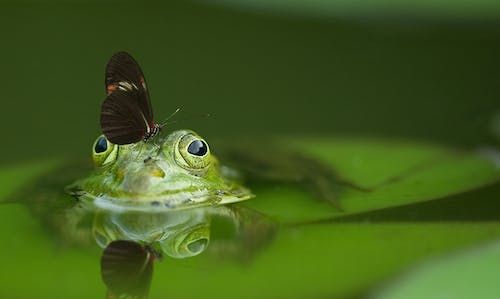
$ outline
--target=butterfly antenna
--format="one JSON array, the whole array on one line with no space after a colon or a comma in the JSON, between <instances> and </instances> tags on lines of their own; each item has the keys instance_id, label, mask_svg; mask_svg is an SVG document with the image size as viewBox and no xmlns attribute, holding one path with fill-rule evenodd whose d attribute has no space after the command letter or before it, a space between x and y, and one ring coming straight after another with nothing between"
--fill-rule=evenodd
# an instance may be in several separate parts
<instances>
[{"instance_id":1,"label":"butterfly antenna","mask_svg":"<svg viewBox=\"0 0 500 299\"><path fill-rule=\"evenodd\" d=\"M173 124L188 120L198 118L207 118L211 117L211 114L209 113L208 113L201 115L197 115L184 118L176 120L168 121L167 121L161 125L163 126L166 125Z\"/></svg>"},{"instance_id":2,"label":"butterfly antenna","mask_svg":"<svg viewBox=\"0 0 500 299\"><path fill-rule=\"evenodd\" d=\"M181 107L179 107L160 124L160 128L165 127L163 126L167 125L169 119L170 119L178 113L181 109Z\"/></svg>"}]
</instances>

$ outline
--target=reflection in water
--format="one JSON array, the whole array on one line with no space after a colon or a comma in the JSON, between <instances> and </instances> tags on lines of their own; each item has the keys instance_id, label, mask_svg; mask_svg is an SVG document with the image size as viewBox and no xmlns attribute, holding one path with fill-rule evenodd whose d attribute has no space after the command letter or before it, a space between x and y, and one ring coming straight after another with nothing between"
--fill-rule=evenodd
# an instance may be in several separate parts
<instances>
[{"instance_id":1,"label":"reflection in water","mask_svg":"<svg viewBox=\"0 0 500 299\"><path fill-rule=\"evenodd\" d=\"M186 258L198 255L206 250L211 240L212 223L223 224L222 230L227 231L229 226L233 232L230 237L214 240L214 252L223 253L225 257L230 256L236 256L247 259L258 249L268 242L274 234L274 225L266 218L260 214L248 209L224 206L155 213L148 213L136 211L122 212L114 212L107 210L95 210L92 232L96 242L104 249L101 260L101 268L102 278L108 289L108 298L147 298L153 273L153 263L163 256L173 258Z\"/></svg>"},{"instance_id":2,"label":"reflection in water","mask_svg":"<svg viewBox=\"0 0 500 299\"><path fill-rule=\"evenodd\" d=\"M183 258L197 255L204 251L210 239L210 223L211 217L225 210L217 208L211 209L204 208L202 209L190 209L186 210L157 213L147 213L135 211L131 212L111 213L107 211L100 210L95 214L94 223L92 228L93 234L97 243L104 248L111 242L115 240L129 240L144 244L148 244L169 257L176 258Z\"/></svg>"},{"instance_id":3,"label":"reflection in water","mask_svg":"<svg viewBox=\"0 0 500 299\"><path fill-rule=\"evenodd\" d=\"M176 211L148 212L103 209L97 207L91 202L79 199L75 201L66 194L61 186L66 186L70 172L77 172L76 176L81 174L78 168L73 167L41 179L35 184L12 196L12 203L23 199L33 216L41 221L44 228L48 229L56 239L57 243L64 246L95 247L97 243L103 250L101 256L101 273L102 279L107 288L107 298L147 298L152 279L155 262L162 260L162 265L168 267L169 259L177 259L203 255L207 258L215 258L232 259L237 262L247 262L274 237L276 226L270 219L257 212L237 204L180 210Z\"/></svg>"},{"instance_id":4,"label":"reflection in water","mask_svg":"<svg viewBox=\"0 0 500 299\"><path fill-rule=\"evenodd\" d=\"M118 240L110 243L103 251L101 259L101 273L102 279L107 287L107 298L147 298L151 282L153 271L153 265L155 258L155 254L148 246L144 246L132 241Z\"/></svg>"},{"instance_id":5,"label":"reflection in water","mask_svg":"<svg viewBox=\"0 0 500 299\"><path fill-rule=\"evenodd\" d=\"M98 246L103 248L101 259L101 271L102 279L107 288L107 298L147 298L152 278L155 261L163 260L168 268L168 259L179 259L192 257L205 253L208 258L222 258L243 262L247 261L273 238L276 227L270 219L255 211L236 205L197 208L174 211L151 212L131 211L116 211L99 209L89 202L79 201L71 206L57 204L61 199L66 203L71 202L68 198L60 198L51 204L46 201L41 205L35 204L30 206L31 211L39 217L55 234L60 242L71 245Z\"/></svg>"}]
</instances>

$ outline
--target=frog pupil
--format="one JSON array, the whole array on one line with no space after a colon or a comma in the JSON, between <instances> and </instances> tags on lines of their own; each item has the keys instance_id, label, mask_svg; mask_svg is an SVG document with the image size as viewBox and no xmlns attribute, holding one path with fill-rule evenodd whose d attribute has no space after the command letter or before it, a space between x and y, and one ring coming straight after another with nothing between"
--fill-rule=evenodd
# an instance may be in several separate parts
<instances>
[{"instance_id":1,"label":"frog pupil","mask_svg":"<svg viewBox=\"0 0 500 299\"><path fill-rule=\"evenodd\" d=\"M96 143L95 148L95 152L97 153L101 153L106 151L107 149L107 141L104 137L100 137L98 141Z\"/></svg>"},{"instance_id":2,"label":"frog pupil","mask_svg":"<svg viewBox=\"0 0 500 299\"><path fill-rule=\"evenodd\" d=\"M198 156L204 156L207 152L208 148L206 144L201 140L195 140L190 143L187 150L190 154Z\"/></svg>"}]
</instances>

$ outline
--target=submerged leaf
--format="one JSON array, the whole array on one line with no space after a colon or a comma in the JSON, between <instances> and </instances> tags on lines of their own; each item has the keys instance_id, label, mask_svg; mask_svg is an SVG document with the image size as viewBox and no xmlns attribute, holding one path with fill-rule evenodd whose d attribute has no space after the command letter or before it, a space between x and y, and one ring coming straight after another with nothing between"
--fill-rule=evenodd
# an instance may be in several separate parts
<instances>
[{"instance_id":1,"label":"submerged leaf","mask_svg":"<svg viewBox=\"0 0 500 299\"><path fill-rule=\"evenodd\" d=\"M288 186L279 189L269 188L264 185L255 186L254 191L257 197L245 204L262 211L278 220L285 222L301 222L342 216L437 199L482 187L500 181L500 170L490 161L472 152L466 152L428 144L367 139L319 139L294 141L293 146L306 154L313 156L333 168L342 179L351 183L372 190L362 191L347 187L338 189L338 198L342 211L320 200L312 201L309 194Z\"/></svg>"}]
</instances>

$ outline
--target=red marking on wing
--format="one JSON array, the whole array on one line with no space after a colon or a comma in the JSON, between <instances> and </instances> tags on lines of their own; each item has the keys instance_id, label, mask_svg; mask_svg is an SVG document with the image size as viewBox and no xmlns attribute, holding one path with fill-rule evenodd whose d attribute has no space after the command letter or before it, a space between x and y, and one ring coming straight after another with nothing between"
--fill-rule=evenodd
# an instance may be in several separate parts
<instances>
[{"instance_id":1,"label":"red marking on wing","mask_svg":"<svg viewBox=\"0 0 500 299\"><path fill-rule=\"evenodd\" d=\"M117 84L111 84L106 87L107 91L107 95L108 95L112 93L117 90L118 86Z\"/></svg>"}]
</instances>

